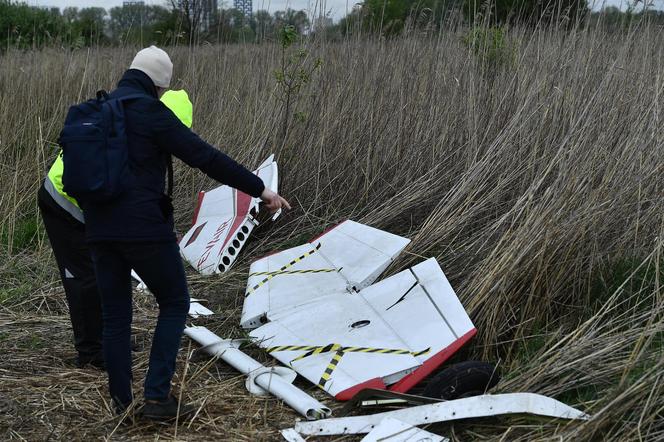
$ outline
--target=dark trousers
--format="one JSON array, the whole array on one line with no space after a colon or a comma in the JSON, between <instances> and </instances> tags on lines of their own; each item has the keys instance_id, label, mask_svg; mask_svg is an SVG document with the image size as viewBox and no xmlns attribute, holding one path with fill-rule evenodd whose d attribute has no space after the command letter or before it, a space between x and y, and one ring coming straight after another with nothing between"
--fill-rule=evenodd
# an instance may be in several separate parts
<instances>
[{"instance_id":1,"label":"dark trousers","mask_svg":"<svg viewBox=\"0 0 664 442\"><path fill-rule=\"evenodd\" d=\"M38 193L38 204L48 237L52 247L59 270L67 301L73 330L75 347L78 353L79 363L85 363L102 359L102 318L100 297L97 287L93 265L88 247L85 241L85 226L57 204L42 185Z\"/></svg>"},{"instance_id":2,"label":"dark trousers","mask_svg":"<svg viewBox=\"0 0 664 442\"><path fill-rule=\"evenodd\" d=\"M131 388L132 377L130 339L132 316L132 289L130 272L132 267L154 295L159 306L159 314L152 344L144 391L145 399L160 400L168 398L177 355L189 307L189 298L184 269L179 253L179 248L176 242L156 243L130 243L109 242L90 244L98 284L102 299L104 324L103 335L103 346L111 397L121 405L128 405L133 399Z\"/></svg>"}]
</instances>

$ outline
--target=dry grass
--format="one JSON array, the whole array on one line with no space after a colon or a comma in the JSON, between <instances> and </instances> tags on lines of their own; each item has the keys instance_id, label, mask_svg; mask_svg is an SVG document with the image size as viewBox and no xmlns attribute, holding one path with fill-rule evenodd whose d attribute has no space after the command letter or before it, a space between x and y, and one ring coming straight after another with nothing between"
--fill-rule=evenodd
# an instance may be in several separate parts
<instances>
[{"instance_id":1,"label":"dry grass","mask_svg":"<svg viewBox=\"0 0 664 442\"><path fill-rule=\"evenodd\" d=\"M305 113L305 121L293 121L285 144L279 138L283 112L272 75L280 60L278 46L222 46L172 50L178 82L191 93L195 108L194 128L205 138L250 166L274 151L278 155L283 193L296 207L274 226L259 230L232 272L212 279L191 274L192 295L209 300L211 308L225 316L208 325L221 336L236 336L246 271L252 259L272 249L297 244L332 223L350 218L414 238L392 273L431 255L437 257L480 332L458 358L484 358L498 362L505 376L499 391L531 391L552 395L594 414L589 423L539 422L528 419L504 418L443 425L436 429L456 440L491 439L657 440L664 437L664 321L662 235L664 231L664 125L660 122L664 40L659 30L643 27L621 36L590 31L512 30L507 36L514 55L498 67L466 49L458 33L397 39L310 44L310 54L323 60L322 70L300 91L295 108ZM0 234L3 240L0 267L0 432L13 439L169 439L274 440L278 429L291 425L296 414L275 400L249 397L241 378L228 367L199 358L184 364L192 348L184 340L176 383L187 398L199 400L200 414L176 428L146 425L116 427L107 405L104 376L64 365L73 354L65 304L48 245L41 230L30 240L36 212L35 193L56 150L52 147L68 104L89 96L99 87L111 88L132 57L134 49L99 49L74 52L56 50L5 54L0 60ZM215 185L199 173L177 165L177 226L186 230L196 192ZM137 298L135 330L139 343L148 343L155 313L151 299ZM147 361L147 348L136 353L137 390ZM268 360L258 349L252 355Z\"/></svg>"}]
</instances>

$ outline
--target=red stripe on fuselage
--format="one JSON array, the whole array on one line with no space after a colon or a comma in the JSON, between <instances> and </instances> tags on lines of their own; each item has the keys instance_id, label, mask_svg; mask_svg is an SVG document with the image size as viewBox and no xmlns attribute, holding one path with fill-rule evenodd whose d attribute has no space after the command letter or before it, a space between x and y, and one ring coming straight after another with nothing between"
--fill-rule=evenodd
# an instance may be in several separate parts
<instances>
[{"instance_id":1,"label":"red stripe on fuselage","mask_svg":"<svg viewBox=\"0 0 664 442\"><path fill-rule=\"evenodd\" d=\"M238 190L235 190L235 216L234 221L224 242L221 248L223 250L232 237L234 237L237 230L246 219L246 218L249 213L249 208L251 204L253 198L249 195Z\"/></svg>"},{"instance_id":2,"label":"red stripe on fuselage","mask_svg":"<svg viewBox=\"0 0 664 442\"><path fill-rule=\"evenodd\" d=\"M198 195L197 205L196 205L193 216L192 223L192 227L196 224L198 216L203 200L205 193L204 191L200 191Z\"/></svg>"}]
</instances>

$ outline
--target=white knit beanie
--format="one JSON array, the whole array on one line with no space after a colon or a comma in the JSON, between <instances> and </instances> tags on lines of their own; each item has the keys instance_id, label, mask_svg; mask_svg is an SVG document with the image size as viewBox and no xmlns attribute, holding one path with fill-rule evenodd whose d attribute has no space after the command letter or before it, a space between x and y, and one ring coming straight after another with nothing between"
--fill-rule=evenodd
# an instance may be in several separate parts
<instances>
[{"instance_id":1,"label":"white knit beanie","mask_svg":"<svg viewBox=\"0 0 664 442\"><path fill-rule=\"evenodd\" d=\"M153 45L138 52L131 64L130 69L136 69L146 73L157 87L168 88L172 77L173 65L167 53L163 50Z\"/></svg>"}]
</instances>

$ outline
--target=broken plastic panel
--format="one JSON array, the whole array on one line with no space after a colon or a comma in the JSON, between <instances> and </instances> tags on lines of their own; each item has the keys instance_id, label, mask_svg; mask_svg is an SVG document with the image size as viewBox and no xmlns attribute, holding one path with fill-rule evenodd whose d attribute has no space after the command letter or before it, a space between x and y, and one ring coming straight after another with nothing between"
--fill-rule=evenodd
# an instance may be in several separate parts
<instances>
[{"instance_id":1,"label":"broken plastic panel","mask_svg":"<svg viewBox=\"0 0 664 442\"><path fill-rule=\"evenodd\" d=\"M562 403L552 398L532 393L509 393L502 394L477 396L398 410L364 416L357 416L328 419L313 423L305 422L299 422L295 425L295 429L299 434L312 435L360 434L368 433L376 427L384 419L389 417L397 419L410 425L422 425L463 419L511 414L532 414L554 418L587 420L591 417L583 412Z\"/></svg>"},{"instance_id":2,"label":"broken plastic panel","mask_svg":"<svg viewBox=\"0 0 664 442\"><path fill-rule=\"evenodd\" d=\"M273 313L282 312L332 294L356 292L373 283L402 250L407 246L411 240L351 221L345 221L306 244L270 255L251 264L241 321L243 328L255 328L268 321Z\"/></svg>"},{"instance_id":3,"label":"broken plastic panel","mask_svg":"<svg viewBox=\"0 0 664 442\"><path fill-rule=\"evenodd\" d=\"M373 236L357 233L372 228L348 221L315 241L306 249L300 247L267 257L275 265L296 260L298 254L308 250L296 261L305 265L292 268L304 273L284 274L269 270L263 271L261 277L273 276L266 283L268 290L255 289L246 300L242 326L253 325L257 316L267 322L249 334L254 340L276 358L339 400L348 400L361 389L378 388L404 392L419 382L449 357L475 334L475 328L435 259L430 259L360 291L348 290L345 279L334 272L323 272L317 267L311 267L312 263L355 263L362 249L342 246L350 243L347 233L330 238L331 233L347 224L366 245L366 238L375 238L368 255L376 258L367 260L360 270L352 270L348 274L357 275L357 283L372 282L409 240L388 234L387 240L380 244L381 231L372 232ZM249 290L258 281L250 277ZM252 273L258 269L252 265Z\"/></svg>"},{"instance_id":4,"label":"broken plastic panel","mask_svg":"<svg viewBox=\"0 0 664 442\"><path fill-rule=\"evenodd\" d=\"M590 417L585 413L546 396L530 393L512 393L510 394L486 395L460 399L370 415L327 419L313 423L305 422L298 422L295 427L296 432L305 435L324 435L363 434L371 432L376 427L386 418L393 418L413 426L464 419L510 414L531 414L553 418L586 420Z\"/></svg>"},{"instance_id":5,"label":"broken plastic panel","mask_svg":"<svg viewBox=\"0 0 664 442\"><path fill-rule=\"evenodd\" d=\"M183 259L202 274L222 273L230 269L254 228L258 225L254 215L258 213L260 200L228 186L223 185L208 192L200 192L191 229L185 234L180 242L180 249ZM274 160L274 155L270 155L259 167L254 173L262 179L266 187L278 193L278 173L277 164Z\"/></svg>"},{"instance_id":6,"label":"broken plastic panel","mask_svg":"<svg viewBox=\"0 0 664 442\"><path fill-rule=\"evenodd\" d=\"M396 419L388 417L384 419L370 432L360 442L448 442L449 439L432 433L405 423Z\"/></svg>"}]
</instances>

